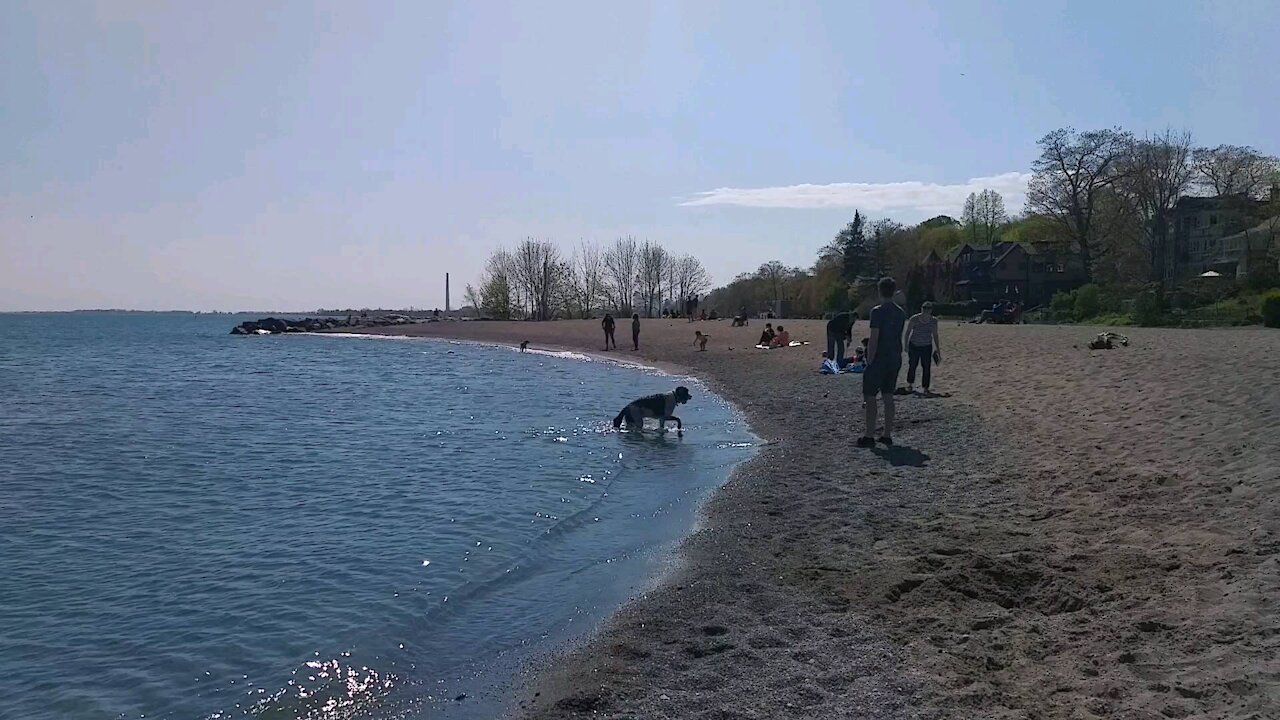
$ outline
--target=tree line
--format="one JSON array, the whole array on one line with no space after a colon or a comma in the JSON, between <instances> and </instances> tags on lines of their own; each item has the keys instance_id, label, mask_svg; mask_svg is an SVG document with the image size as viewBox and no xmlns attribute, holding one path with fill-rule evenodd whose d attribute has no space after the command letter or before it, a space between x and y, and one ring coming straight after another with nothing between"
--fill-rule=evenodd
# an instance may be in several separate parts
<instances>
[{"instance_id":1,"label":"tree line","mask_svg":"<svg viewBox=\"0 0 1280 720\"><path fill-rule=\"evenodd\" d=\"M567 256L554 242L528 238L512 249L500 248L491 254L477 286L466 285L464 300L485 317L504 320L519 319L548 320L562 318L589 318L606 311L627 315L637 312L651 318L670 304L679 312L684 312L684 301L691 296L704 294L711 285L709 273L698 259L688 254L676 255L657 243L628 236L603 246L589 241L580 242Z\"/></svg>"},{"instance_id":2,"label":"tree line","mask_svg":"<svg viewBox=\"0 0 1280 720\"><path fill-rule=\"evenodd\" d=\"M989 188L969 195L958 219L943 214L910 227L888 218L870 221L860 211L821 248L812 267L787 267L773 260L713 291L705 304L723 313L756 312L787 301L792 316L815 316L854 308L868 299L875 278L895 275L913 306L926 299L920 264L931 250L943 255L964 243L986 245L1009 241L1051 246L1071 253L1079 266L1082 282L1135 288L1163 280L1168 247L1174 236L1173 215L1178 200L1186 195L1227 196L1264 200L1273 184L1280 182L1280 160L1242 145L1195 146L1189 133L1170 130L1140 137L1119 128L1079 132L1068 127L1048 133L1039 141L1023 212L1011 218L999 193ZM1259 221L1280 213L1280 206L1274 202L1258 209L1256 202L1240 204Z\"/></svg>"}]
</instances>

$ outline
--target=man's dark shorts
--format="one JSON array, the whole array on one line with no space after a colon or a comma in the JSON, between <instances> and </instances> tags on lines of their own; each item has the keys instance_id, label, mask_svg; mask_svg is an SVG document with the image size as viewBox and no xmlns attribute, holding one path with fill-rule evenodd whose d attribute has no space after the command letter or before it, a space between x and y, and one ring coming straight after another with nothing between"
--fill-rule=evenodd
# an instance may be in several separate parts
<instances>
[{"instance_id":1,"label":"man's dark shorts","mask_svg":"<svg viewBox=\"0 0 1280 720\"><path fill-rule=\"evenodd\" d=\"M897 382L901 367L901 358L896 362L888 362L882 361L874 362L867 367L862 376L863 392L864 397L873 397L879 394L891 395L897 387Z\"/></svg>"}]
</instances>

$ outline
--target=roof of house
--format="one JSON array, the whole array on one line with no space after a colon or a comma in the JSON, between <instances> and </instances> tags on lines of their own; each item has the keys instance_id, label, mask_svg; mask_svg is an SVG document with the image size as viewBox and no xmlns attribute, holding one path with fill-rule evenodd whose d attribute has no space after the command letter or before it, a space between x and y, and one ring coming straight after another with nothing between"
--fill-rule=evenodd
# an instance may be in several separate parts
<instances>
[{"instance_id":1,"label":"roof of house","mask_svg":"<svg viewBox=\"0 0 1280 720\"><path fill-rule=\"evenodd\" d=\"M1004 243L1007 247L992 264L998 265L1003 262L1006 257L1016 250L1022 248L1025 254L1025 248L1019 243Z\"/></svg>"},{"instance_id":2,"label":"roof of house","mask_svg":"<svg viewBox=\"0 0 1280 720\"><path fill-rule=\"evenodd\" d=\"M1258 225L1241 232L1222 238L1223 242L1236 239L1245 238L1249 239L1253 241L1274 239L1280 236L1280 216L1275 216L1264 221Z\"/></svg>"},{"instance_id":3,"label":"roof of house","mask_svg":"<svg viewBox=\"0 0 1280 720\"><path fill-rule=\"evenodd\" d=\"M1256 200L1243 193L1219 196L1183 196L1177 200L1176 209L1183 211L1208 210L1219 209L1230 206L1244 206L1261 204L1265 201Z\"/></svg>"}]
</instances>

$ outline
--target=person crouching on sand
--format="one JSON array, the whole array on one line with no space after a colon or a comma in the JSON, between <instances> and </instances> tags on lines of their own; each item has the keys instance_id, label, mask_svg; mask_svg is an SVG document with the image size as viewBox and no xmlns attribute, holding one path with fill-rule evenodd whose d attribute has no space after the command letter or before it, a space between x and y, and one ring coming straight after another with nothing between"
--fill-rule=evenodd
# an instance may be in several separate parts
<instances>
[{"instance_id":1,"label":"person crouching on sand","mask_svg":"<svg viewBox=\"0 0 1280 720\"><path fill-rule=\"evenodd\" d=\"M699 349L699 351L706 351L706 346L709 340L709 335L704 334L700 331L695 331L695 344Z\"/></svg>"},{"instance_id":2,"label":"person crouching on sand","mask_svg":"<svg viewBox=\"0 0 1280 720\"><path fill-rule=\"evenodd\" d=\"M847 311L836 314L829 320L826 327L827 335L827 349L826 356L836 362L839 367L844 365L846 344L852 342L852 330L855 324L856 316L852 311Z\"/></svg>"}]
</instances>

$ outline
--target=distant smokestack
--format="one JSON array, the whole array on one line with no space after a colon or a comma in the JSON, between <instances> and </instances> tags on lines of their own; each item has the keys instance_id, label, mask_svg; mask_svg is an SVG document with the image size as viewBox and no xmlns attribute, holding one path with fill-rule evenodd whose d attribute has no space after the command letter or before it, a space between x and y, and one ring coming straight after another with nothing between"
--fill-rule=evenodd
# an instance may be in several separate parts
<instances>
[{"instance_id":1,"label":"distant smokestack","mask_svg":"<svg viewBox=\"0 0 1280 720\"><path fill-rule=\"evenodd\" d=\"M448 312L451 310L450 297L450 286L449 273L446 273L445 301L445 311Z\"/></svg>"}]
</instances>

